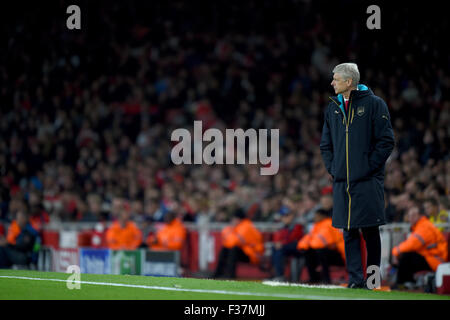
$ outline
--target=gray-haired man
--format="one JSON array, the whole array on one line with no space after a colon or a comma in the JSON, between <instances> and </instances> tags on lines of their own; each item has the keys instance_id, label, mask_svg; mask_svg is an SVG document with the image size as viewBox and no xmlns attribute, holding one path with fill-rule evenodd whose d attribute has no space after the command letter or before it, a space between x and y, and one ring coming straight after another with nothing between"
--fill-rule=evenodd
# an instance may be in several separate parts
<instances>
[{"instance_id":1,"label":"gray-haired man","mask_svg":"<svg viewBox=\"0 0 450 320\"><path fill-rule=\"evenodd\" d=\"M333 227L344 229L346 264L349 275L349 288L365 288L364 275L362 264L360 241L360 230L365 240L368 256L367 265L380 265L381 255L381 246L378 226L385 224L384 203L384 179L385 163L393 149L395 142L388 109L386 103L374 94L367 86L359 84L360 76L357 65L353 63L344 63L336 66L333 70L334 75L331 83L337 96L330 97L330 102L325 112L324 123L320 148L326 168L333 178Z\"/></svg>"}]
</instances>

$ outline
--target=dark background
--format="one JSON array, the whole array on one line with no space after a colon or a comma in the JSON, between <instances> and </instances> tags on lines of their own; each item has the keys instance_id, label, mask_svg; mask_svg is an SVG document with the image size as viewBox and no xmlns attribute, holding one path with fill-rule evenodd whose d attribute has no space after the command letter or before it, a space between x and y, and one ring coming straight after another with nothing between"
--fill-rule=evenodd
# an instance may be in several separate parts
<instances>
[{"instance_id":1,"label":"dark background","mask_svg":"<svg viewBox=\"0 0 450 320\"><path fill-rule=\"evenodd\" d=\"M94 221L115 219L111 207L115 198L127 199L132 204L136 220L159 220L169 210L176 210L185 221L196 221L198 214L206 214L212 221L226 221L237 207L243 207L256 221L275 221L279 210L285 205L303 217L319 205L323 194L330 182L318 152L324 110L329 95L334 95L330 85L334 64L351 61L358 63L362 81L386 101L390 109L396 140L396 148L388 164L385 188L389 221L402 221L409 199L436 198L442 210L449 210L449 141L450 57L446 40L449 28L445 10L440 2L415 3L403 1L292 1L15 1L2 6L0 36L3 44L0 53L0 130L1 219L10 222L19 203L26 202L36 215L48 214L51 219L67 221ZM173 166L170 161L170 132L179 127L190 128L196 118L210 126L224 128L281 128L281 171L274 177L257 177L258 169L251 166ZM68 30L66 9L71 3L81 6L81 30ZM368 30L366 7L375 3L381 7L381 30Z\"/></svg>"}]
</instances>

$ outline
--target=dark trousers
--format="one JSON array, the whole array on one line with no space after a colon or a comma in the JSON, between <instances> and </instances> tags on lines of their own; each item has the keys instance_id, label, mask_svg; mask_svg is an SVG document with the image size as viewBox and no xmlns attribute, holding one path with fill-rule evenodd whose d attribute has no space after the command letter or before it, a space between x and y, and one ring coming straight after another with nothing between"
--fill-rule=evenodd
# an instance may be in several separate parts
<instances>
[{"instance_id":1,"label":"dark trousers","mask_svg":"<svg viewBox=\"0 0 450 320\"><path fill-rule=\"evenodd\" d=\"M5 247L0 247L0 268L8 268L15 264L22 265L28 264L29 262L29 258L28 260L27 254L17 250L9 246L3 246Z\"/></svg>"},{"instance_id":2,"label":"dark trousers","mask_svg":"<svg viewBox=\"0 0 450 320\"><path fill-rule=\"evenodd\" d=\"M305 263L310 277L309 282L314 283L331 283L329 270L329 266L333 265L342 266L345 264L340 254L337 250L325 249L310 249L303 252L305 259ZM322 268L320 273L316 270L319 264Z\"/></svg>"},{"instance_id":3,"label":"dark trousers","mask_svg":"<svg viewBox=\"0 0 450 320\"><path fill-rule=\"evenodd\" d=\"M237 262L250 262L249 258L240 247L236 246L232 248L227 248L223 247L219 254L218 263L213 277L216 278L222 277L227 278L236 278L236 268Z\"/></svg>"},{"instance_id":4,"label":"dark trousers","mask_svg":"<svg viewBox=\"0 0 450 320\"><path fill-rule=\"evenodd\" d=\"M285 266L286 258L290 256L300 257L300 253L297 249L297 241L295 241L284 245L279 249L273 249L272 254L272 264L274 268L276 277L280 277L284 275Z\"/></svg>"},{"instance_id":5,"label":"dark trousers","mask_svg":"<svg viewBox=\"0 0 450 320\"><path fill-rule=\"evenodd\" d=\"M354 283L360 285L364 285L364 276L361 252L361 246L360 229L351 229L348 230L344 229L345 252L347 271L349 275L349 284ZM366 243L367 255L367 266L375 265L379 267L381 262L381 240L378 226L361 228L361 232Z\"/></svg>"},{"instance_id":6,"label":"dark trousers","mask_svg":"<svg viewBox=\"0 0 450 320\"><path fill-rule=\"evenodd\" d=\"M406 282L414 282L414 274L419 271L427 270L432 271L431 267L430 267L425 258L421 255L415 252L406 252L399 255L398 262L397 284L402 284Z\"/></svg>"}]
</instances>

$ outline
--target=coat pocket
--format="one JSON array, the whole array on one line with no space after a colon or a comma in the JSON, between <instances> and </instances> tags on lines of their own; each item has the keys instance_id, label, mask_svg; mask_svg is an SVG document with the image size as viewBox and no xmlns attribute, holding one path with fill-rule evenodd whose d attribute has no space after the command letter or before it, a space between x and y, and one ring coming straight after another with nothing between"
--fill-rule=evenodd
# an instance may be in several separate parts
<instances>
[{"instance_id":1,"label":"coat pocket","mask_svg":"<svg viewBox=\"0 0 450 320\"><path fill-rule=\"evenodd\" d=\"M350 171L350 180L352 181L356 181L365 180L369 178L370 178L370 172L369 159L368 152L364 152L359 154L359 156L355 157L351 164Z\"/></svg>"},{"instance_id":2,"label":"coat pocket","mask_svg":"<svg viewBox=\"0 0 450 320\"><path fill-rule=\"evenodd\" d=\"M347 179L347 173L345 161L345 158L339 158L335 157L333 160L331 167L332 176L334 177L334 181L339 182L348 180Z\"/></svg>"}]
</instances>

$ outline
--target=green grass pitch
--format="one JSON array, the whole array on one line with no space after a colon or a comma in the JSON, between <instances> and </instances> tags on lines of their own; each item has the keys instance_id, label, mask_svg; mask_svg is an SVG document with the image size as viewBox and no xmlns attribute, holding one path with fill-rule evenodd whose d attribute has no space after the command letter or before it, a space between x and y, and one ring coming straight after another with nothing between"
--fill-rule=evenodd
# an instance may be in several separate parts
<instances>
[{"instance_id":1,"label":"green grass pitch","mask_svg":"<svg viewBox=\"0 0 450 320\"><path fill-rule=\"evenodd\" d=\"M258 300L272 299L287 300L293 299L302 300L332 300L336 299L353 300L359 299L368 300L376 299L389 300L438 300L445 299L450 300L450 296L396 291L387 292L340 288L336 289L302 287L296 286L269 286L259 282L237 281L224 281L204 279L153 277L139 276L80 274L80 289L68 289L66 282L70 274L61 273L14 270L0 270L0 300L13 300L17 299L32 300L36 299L43 300L107 300L111 299L124 300Z\"/></svg>"}]
</instances>

